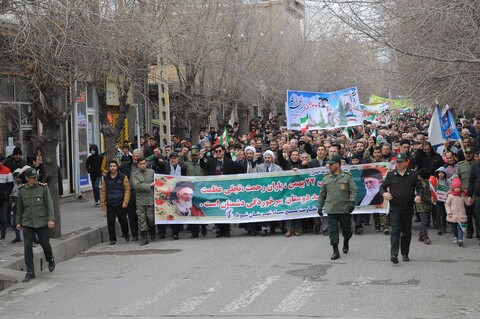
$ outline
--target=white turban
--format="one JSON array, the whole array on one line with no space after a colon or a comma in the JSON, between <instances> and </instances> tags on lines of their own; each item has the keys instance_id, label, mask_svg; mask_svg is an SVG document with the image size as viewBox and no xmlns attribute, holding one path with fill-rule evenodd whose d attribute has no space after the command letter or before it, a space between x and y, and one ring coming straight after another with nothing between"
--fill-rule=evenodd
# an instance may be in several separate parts
<instances>
[{"instance_id":1,"label":"white turban","mask_svg":"<svg viewBox=\"0 0 480 319\"><path fill-rule=\"evenodd\" d=\"M252 146L247 146L244 151L245 153L250 150L251 152L252 150L253 154L256 154L256 149Z\"/></svg>"},{"instance_id":2,"label":"white turban","mask_svg":"<svg viewBox=\"0 0 480 319\"><path fill-rule=\"evenodd\" d=\"M264 152L263 155L264 157L268 155L269 156L271 156L274 160L275 158L275 156L273 151L269 150L268 150Z\"/></svg>"}]
</instances>

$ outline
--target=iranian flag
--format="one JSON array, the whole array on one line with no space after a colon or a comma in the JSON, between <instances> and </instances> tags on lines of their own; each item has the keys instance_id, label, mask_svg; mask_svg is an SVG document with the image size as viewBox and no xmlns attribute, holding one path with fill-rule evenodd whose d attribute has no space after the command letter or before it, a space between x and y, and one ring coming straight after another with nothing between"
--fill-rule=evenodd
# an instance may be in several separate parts
<instances>
[{"instance_id":1,"label":"iranian flag","mask_svg":"<svg viewBox=\"0 0 480 319\"><path fill-rule=\"evenodd\" d=\"M223 145L227 143L230 143L230 138L227 131L226 127L225 126L224 131L220 139L220 145Z\"/></svg>"},{"instance_id":2,"label":"iranian flag","mask_svg":"<svg viewBox=\"0 0 480 319\"><path fill-rule=\"evenodd\" d=\"M308 114L306 115L304 116L306 117L300 118L301 129L301 133L304 133L309 130L308 121L309 117L308 119Z\"/></svg>"}]
</instances>

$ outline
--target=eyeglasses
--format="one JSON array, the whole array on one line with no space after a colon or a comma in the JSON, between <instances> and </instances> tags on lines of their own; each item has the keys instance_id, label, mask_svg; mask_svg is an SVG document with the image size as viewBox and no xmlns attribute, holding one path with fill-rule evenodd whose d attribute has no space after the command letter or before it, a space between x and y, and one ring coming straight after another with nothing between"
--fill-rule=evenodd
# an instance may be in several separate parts
<instances>
[{"instance_id":1,"label":"eyeglasses","mask_svg":"<svg viewBox=\"0 0 480 319\"><path fill-rule=\"evenodd\" d=\"M223 150L215 150L215 153L219 153L223 152Z\"/></svg>"}]
</instances>

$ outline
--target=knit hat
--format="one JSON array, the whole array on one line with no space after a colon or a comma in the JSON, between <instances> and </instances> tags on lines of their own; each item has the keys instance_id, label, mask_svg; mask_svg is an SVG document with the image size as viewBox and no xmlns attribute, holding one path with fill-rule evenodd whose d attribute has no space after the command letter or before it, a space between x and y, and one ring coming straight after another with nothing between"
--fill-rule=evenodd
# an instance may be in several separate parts
<instances>
[{"instance_id":1,"label":"knit hat","mask_svg":"<svg viewBox=\"0 0 480 319\"><path fill-rule=\"evenodd\" d=\"M20 147L15 147L12 153L12 155L22 155L22 151Z\"/></svg>"},{"instance_id":2,"label":"knit hat","mask_svg":"<svg viewBox=\"0 0 480 319\"><path fill-rule=\"evenodd\" d=\"M424 168L423 168L419 170L418 173L423 179L428 180L430 176L430 171L428 169Z\"/></svg>"},{"instance_id":3,"label":"knit hat","mask_svg":"<svg viewBox=\"0 0 480 319\"><path fill-rule=\"evenodd\" d=\"M452 183L452 188L461 188L462 186L461 180L458 178L453 178Z\"/></svg>"}]
</instances>

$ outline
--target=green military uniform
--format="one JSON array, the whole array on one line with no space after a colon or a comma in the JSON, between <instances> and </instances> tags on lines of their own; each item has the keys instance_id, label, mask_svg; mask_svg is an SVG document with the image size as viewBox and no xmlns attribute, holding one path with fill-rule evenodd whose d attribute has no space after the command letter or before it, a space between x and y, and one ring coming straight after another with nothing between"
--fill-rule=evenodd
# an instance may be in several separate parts
<instances>
[{"instance_id":1,"label":"green military uniform","mask_svg":"<svg viewBox=\"0 0 480 319\"><path fill-rule=\"evenodd\" d=\"M468 187L468 183L471 166L474 162L474 160L470 162L466 160L459 162L457 168L457 175L460 179L462 184L462 188L466 190Z\"/></svg>"},{"instance_id":2,"label":"green military uniform","mask_svg":"<svg viewBox=\"0 0 480 319\"><path fill-rule=\"evenodd\" d=\"M325 210L328 215L329 221L329 229L330 243L334 249L334 254L331 259L339 258L338 252L339 236L339 223L344 239L344 244L343 251L347 254L349 247L348 242L352 235L351 218L350 214L354 208L358 193L358 189L351 174L342 170L336 175L330 172L324 175L322 188L320 194L318 207L320 212L325 204ZM340 163L340 156L334 155L327 163L331 165L333 163Z\"/></svg>"},{"instance_id":3,"label":"green military uniform","mask_svg":"<svg viewBox=\"0 0 480 319\"><path fill-rule=\"evenodd\" d=\"M140 169L133 173L133 183L136 196L136 212L138 219L138 226L142 236L142 246L148 243L147 235L149 231L153 237L155 234L155 219L153 205L153 189L150 185L154 180L154 173L153 169L148 168L144 171L140 170Z\"/></svg>"},{"instance_id":4,"label":"green military uniform","mask_svg":"<svg viewBox=\"0 0 480 319\"><path fill-rule=\"evenodd\" d=\"M19 187L17 203L17 225L23 226L25 262L27 270L27 275L35 276L33 257L33 241L34 235L36 232L40 244L43 249L46 259L49 263L53 262L53 255L51 246L49 242L48 223L55 220L53 204L49 190L46 184L38 182L32 186L27 183ZM31 177L38 176L35 169L28 169L33 171L33 173L25 171L26 176L29 177L28 173L33 174Z\"/></svg>"}]
</instances>

